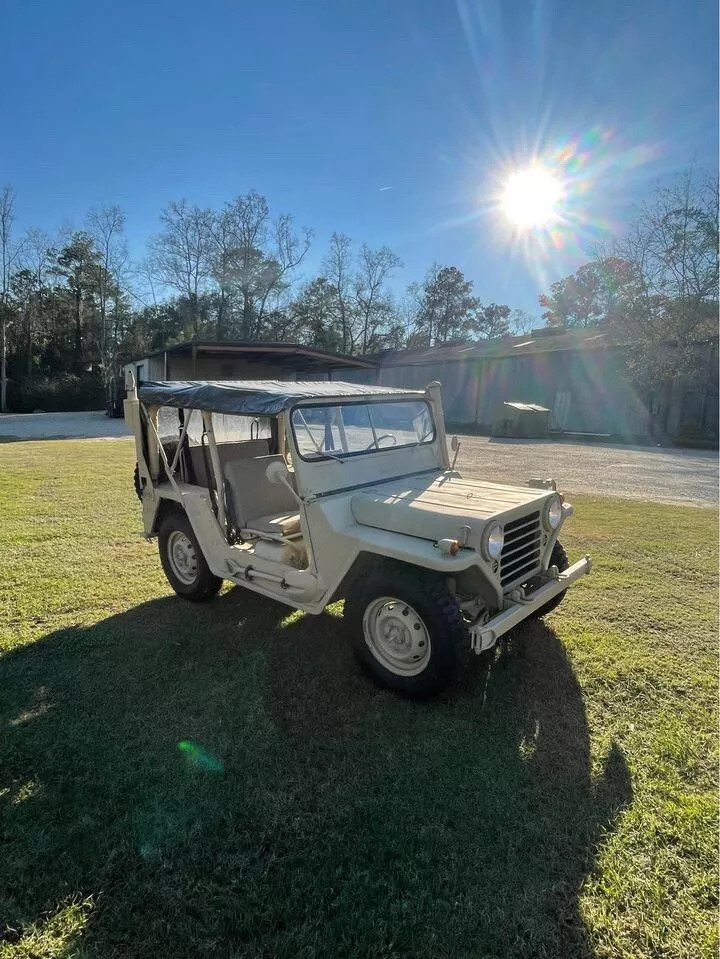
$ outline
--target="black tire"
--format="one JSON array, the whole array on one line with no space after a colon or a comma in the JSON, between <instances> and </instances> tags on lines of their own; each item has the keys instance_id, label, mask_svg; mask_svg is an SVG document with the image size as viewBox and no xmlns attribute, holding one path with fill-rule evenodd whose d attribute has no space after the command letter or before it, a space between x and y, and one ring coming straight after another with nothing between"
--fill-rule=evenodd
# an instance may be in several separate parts
<instances>
[{"instance_id":1,"label":"black tire","mask_svg":"<svg viewBox=\"0 0 720 959\"><path fill-rule=\"evenodd\" d=\"M548 566L557 566L560 572L564 572L569 566L569 562L567 554L560 542L556 541L553 548ZM553 611L563 600L568 590L564 590L539 609L531 614L528 619L537 619L543 617Z\"/></svg>"},{"instance_id":2,"label":"black tire","mask_svg":"<svg viewBox=\"0 0 720 959\"><path fill-rule=\"evenodd\" d=\"M161 522L158 537L160 560L167 579L174 591L183 598L196 602L208 600L216 594L222 586L223 580L212 573L204 557L186 514L178 508L168 512ZM184 545L182 552L186 559L192 556L192 560L188 562L184 577L181 573L180 562L172 550Z\"/></svg>"},{"instance_id":3,"label":"black tire","mask_svg":"<svg viewBox=\"0 0 720 959\"><path fill-rule=\"evenodd\" d=\"M134 488L139 500L142 502L142 496L143 490L141 484L139 470L139 465L136 463L134 471L134 479L133 477Z\"/></svg>"},{"instance_id":4,"label":"black tire","mask_svg":"<svg viewBox=\"0 0 720 959\"><path fill-rule=\"evenodd\" d=\"M355 655L362 667L378 682L412 698L425 699L440 692L455 680L469 655L469 639L458 604L441 581L421 570L398 566L389 566L374 571L361 581L355 581L346 598L344 616L348 626ZM421 620L420 636L427 636L429 653L421 672L414 675L403 675L394 671L379 659L370 640L366 639L365 614L370 615L373 605L383 597L397 600L400 611L398 621L403 626ZM384 604L383 609L392 609L393 604ZM409 615L409 619L403 621L400 617ZM415 635L407 628L406 635Z\"/></svg>"}]
</instances>

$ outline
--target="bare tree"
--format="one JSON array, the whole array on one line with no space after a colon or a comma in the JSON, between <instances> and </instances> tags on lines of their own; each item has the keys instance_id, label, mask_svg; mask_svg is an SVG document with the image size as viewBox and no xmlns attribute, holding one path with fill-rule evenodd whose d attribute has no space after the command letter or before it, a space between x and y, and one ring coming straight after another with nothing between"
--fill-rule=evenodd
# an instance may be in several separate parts
<instances>
[{"instance_id":1,"label":"bare tree","mask_svg":"<svg viewBox=\"0 0 720 959\"><path fill-rule=\"evenodd\" d=\"M386 289L386 284L393 271L402 267L402 261L386 246L374 250L363 244L360 250L357 272L355 278L355 293L359 330L360 351L363 355L378 345L376 340L379 329L388 322L393 310L393 306Z\"/></svg>"},{"instance_id":2,"label":"bare tree","mask_svg":"<svg viewBox=\"0 0 720 959\"><path fill-rule=\"evenodd\" d=\"M287 214L282 214L272 224L273 247L270 253L272 267L268 275L269 283L261 298L259 313L259 321L261 321L269 299L273 297L275 310L283 309L290 304L281 302L281 298L290 286L289 279L296 268L302 263L310 248L313 235L311 230L303 228L300 235L295 232L293 218Z\"/></svg>"},{"instance_id":3,"label":"bare tree","mask_svg":"<svg viewBox=\"0 0 720 959\"><path fill-rule=\"evenodd\" d=\"M98 346L105 390L109 390L117 372L117 350L120 331L122 276L128 261L127 245L123 237L125 215L117 204L90 209L86 219L87 230L98 254L97 293L99 320Z\"/></svg>"},{"instance_id":4,"label":"bare tree","mask_svg":"<svg viewBox=\"0 0 720 959\"><path fill-rule=\"evenodd\" d=\"M143 307L158 307L158 301L157 278L155 272L155 266L151 259L147 257L137 262L128 261L128 274L131 284L131 298Z\"/></svg>"},{"instance_id":5,"label":"bare tree","mask_svg":"<svg viewBox=\"0 0 720 959\"><path fill-rule=\"evenodd\" d=\"M47 280L51 265L52 253L50 236L44 231L36 228L28 228L22 242L22 251L19 262L21 268L16 275L15 282L21 281L22 329L18 339L22 339L25 352L26 374L29 379L32 375L33 363L33 348L36 336L38 334L47 291Z\"/></svg>"},{"instance_id":6,"label":"bare tree","mask_svg":"<svg viewBox=\"0 0 720 959\"><path fill-rule=\"evenodd\" d=\"M239 296L241 313L240 326L242 339L255 339L260 335L266 310L271 303L274 313L288 305L280 300L287 290L292 273L301 263L310 248L312 236L311 231L304 229L299 236L295 231L292 217L283 214L271 222L267 200L254 190L228 203L216 219L214 234L216 249L215 277L220 286L221 304L224 308L228 293L222 292L233 286Z\"/></svg>"},{"instance_id":7,"label":"bare tree","mask_svg":"<svg viewBox=\"0 0 720 959\"><path fill-rule=\"evenodd\" d=\"M416 342L414 335L417 322L417 318L422 306L423 298L423 286L416 281L412 281L406 288L405 292L396 307L398 323L401 330L401 346L410 349L415 348Z\"/></svg>"},{"instance_id":8,"label":"bare tree","mask_svg":"<svg viewBox=\"0 0 720 959\"><path fill-rule=\"evenodd\" d=\"M226 209L213 214L210 231L212 242L211 265L211 274L218 287L218 303L216 319L216 337L219 341L225 338L228 320L228 315L232 304L234 271L233 264L234 243L231 219Z\"/></svg>"},{"instance_id":9,"label":"bare tree","mask_svg":"<svg viewBox=\"0 0 720 959\"><path fill-rule=\"evenodd\" d=\"M530 334L534 328L538 328L541 324L540 319L534 317L524 310L519 308L511 311L508 320L509 331L512 335L523 336Z\"/></svg>"},{"instance_id":10,"label":"bare tree","mask_svg":"<svg viewBox=\"0 0 720 959\"><path fill-rule=\"evenodd\" d=\"M211 274L212 234L213 213L209 210L191 206L184 200L170 202L160 215L163 230L151 240L151 260L155 274L162 282L187 300L190 312L190 319L193 335L199 336L199 296Z\"/></svg>"},{"instance_id":11,"label":"bare tree","mask_svg":"<svg viewBox=\"0 0 720 959\"><path fill-rule=\"evenodd\" d=\"M0 412L7 413L7 345L8 331L11 320L11 313L9 300L13 267L21 251L19 246L13 245L13 237L15 193L11 186L5 186L0 193Z\"/></svg>"},{"instance_id":12,"label":"bare tree","mask_svg":"<svg viewBox=\"0 0 720 959\"><path fill-rule=\"evenodd\" d=\"M649 292L676 300L704 300L718 298L718 179L708 177L698 181L692 170L688 170L669 186L658 189L652 198L643 204L630 232L616 243L617 254L641 267L644 280Z\"/></svg>"},{"instance_id":13,"label":"bare tree","mask_svg":"<svg viewBox=\"0 0 720 959\"><path fill-rule=\"evenodd\" d=\"M628 272L627 291L622 308L609 311L607 319L612 332L619 341L634 344L626 355L634 378L646 386L657 380L668 382L680 375L696 374L703 351L702 344L717 338L718 292L718 177L699 179L689 169L668 186L660 188L641 207L628 232L612 245L612 251L625 265Z\"/></svg>"},{"instance_id":14,"label":"bare tree","mask_svg":"<svg viewBox=\"0 0 720 959\"><path fill-rule=\"evenodd\" d=\"M227 258L223 266L226 277L238 290L241 304L241 335L243 339L252 339L257 317L256 303L261 291L266 284L266 278L262 275L267 269L264 252L267 241L269 218L269 209L266 199L254 191L237 197L225 206L222 212L223 233L227 243Z\"/></svg>"},{"instance_id":15,"label":"bare tree","mask_svg":"<svg viewBox=\"0 0 720 959\"><path fill-rule=\"evenodd\" d=\"M334 232L331 237L329 251L323 262L322 266L324 275L334 289L337 302L337 309L341 338L341 348L343 353L349 353L353 351L354 345L351 298L352 294L352 263L351 240L347 235Z\"/></svg>"}]
</instances>

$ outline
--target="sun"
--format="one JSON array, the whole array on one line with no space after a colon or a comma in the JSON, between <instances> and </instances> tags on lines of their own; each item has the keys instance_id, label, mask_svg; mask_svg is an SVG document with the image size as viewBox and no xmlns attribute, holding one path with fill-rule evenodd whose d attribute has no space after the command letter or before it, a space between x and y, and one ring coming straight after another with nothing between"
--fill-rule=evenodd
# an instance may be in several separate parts
<instances>
[{"instance_id":1,"label":"sun","mask_svg":"<svg viewBox=\"0 0 720 959\"><path fill-rule=\"evenodd\" d=\"M563 195L562 185L558 178L545 168L540 166L534 166L513 173L506 183L501 200L501 207L506 217L517 227L523 229L548 226L558 217L558 205Z\"/></svg>"}]
</instances>

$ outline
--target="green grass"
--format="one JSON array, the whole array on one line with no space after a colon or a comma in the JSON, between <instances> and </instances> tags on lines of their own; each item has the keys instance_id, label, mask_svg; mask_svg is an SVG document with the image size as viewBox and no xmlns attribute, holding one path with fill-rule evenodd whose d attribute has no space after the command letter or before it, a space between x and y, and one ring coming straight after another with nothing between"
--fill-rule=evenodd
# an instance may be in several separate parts
<instances>
[{"instance_id":1,"label":"green grass","mask_svg":"<svg viewBox=\"0 0 720 959\"><path fill-rule=\"evenodd\" d=\"M547 622L520 630L470 670L457 690L427 705L405 701L375 686L356 670L345 640L339 607L318 618L304 616L236 588L197 608L170 595L153 546L144 542L131 482L133 455L130 441L86 441L7 444L0 461L0 957L337 957L599 957L707 958L716 953L716 850L717 516L714 511L580 498L564 541L573 559L589 550L597 567Z\"/></svg>"}]
</instances>

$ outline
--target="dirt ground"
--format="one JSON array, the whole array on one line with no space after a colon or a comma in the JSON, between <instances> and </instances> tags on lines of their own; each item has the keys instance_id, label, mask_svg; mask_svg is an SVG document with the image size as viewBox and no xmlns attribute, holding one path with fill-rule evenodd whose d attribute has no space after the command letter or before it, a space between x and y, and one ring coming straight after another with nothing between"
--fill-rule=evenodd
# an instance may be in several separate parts
<instances>
[{"instance_id":1,"label":"dirt ground","mask_svg":"<svg viewBox=\"0 0 720 959\"><path fill-rule=\"evenodd\" d=\"M718 502L718 452L713 451L545 441L500 439L462 435L457 467L467 478L480 478L523 485L531 477L552 477L557 480L559 489L564 492L703 506L716 506Z\"/></svg>"},{"instance_id":2,"label":"dirt ground","mask_svg":"<svg viewBox=\"0 0 720 959\"><path fill-rule=\"evenodd\" d=\"M718 451L708 451L546 441L499 439L462 435L457 467L464 476L524 485L529 477L555 477L562 492L600 495L654 502L682 503L698 506L716 506L718 502ZM50 413L0 416L0 439L33 440L52 438L120 438L130 435L123 419L111 419L101 411L76 413Z\"/></svg>"}]
</instances>

